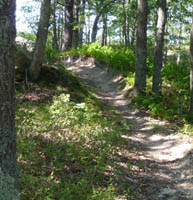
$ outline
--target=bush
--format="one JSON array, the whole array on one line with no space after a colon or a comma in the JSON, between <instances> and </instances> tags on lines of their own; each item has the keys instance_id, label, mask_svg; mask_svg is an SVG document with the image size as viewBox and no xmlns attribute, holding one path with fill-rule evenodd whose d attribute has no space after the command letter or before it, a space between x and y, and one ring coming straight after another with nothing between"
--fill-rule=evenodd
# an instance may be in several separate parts
<instances>
[{"instance_id":1,"label":"bush","mask_svg":"<svg viewBox=\"0 0 193 200\"><path fill-rule=\"evenodd\" d=\"M102 46L98 43L93 43L89 45L83 45L83 46L76 49L71 49L70 51L66 51L64 54L65 55L75 56L80 55L84 55L91 56L95 58L100 61L103 61L108 64L109 67L114 69L123 73L131 71L134 71L135 65L135 55L133 51L127 48L124 48L116 49L110 46Z\"/></svg>"},{"instance_id":2,"label":"bush","mask_svg":"<svg viewBox=\"0 0 193 200\"><path fill-rule=\"evenodd\" d=\"M52 48L51 42L49 41L47 41L46 50L45 51L46 55L46 59L49 61L54 61L60 56L60 52Z\"/></svg>"}]
</instances>

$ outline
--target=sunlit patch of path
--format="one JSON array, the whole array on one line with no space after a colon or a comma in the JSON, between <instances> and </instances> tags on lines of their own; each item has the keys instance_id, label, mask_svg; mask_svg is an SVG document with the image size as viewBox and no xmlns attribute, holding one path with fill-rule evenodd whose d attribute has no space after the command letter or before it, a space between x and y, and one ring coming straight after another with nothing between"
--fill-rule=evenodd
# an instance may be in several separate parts
<instances>
[{"instance_id":1,"label":"sunlit patch of path","mask_svg":"<svg viewBox=\"0 0 193 200\"><path fill-rule=\"evenodd\" d=\"M137 192L135 200L193 200L193 141L191 137L185 137L178 135L167 127L167 123L166 122L154 119L144 114L132 109L129 102L120 89L122 79L107 70L96 65L94 59L90 58L88 60L72 62L64 61L67 69L72 71L80 77L88 86L96 88L96 92L95 93L96 97L102 100L107 104L115 106L118 112L122 114L122 119L127 121L133 124L131 132L125 134L124 136L128 141L128 150L125 150L124 157L128 159L128 162L133 159L133 162L143 161L144 165L144 171L137 173L142 183L137 183L134 177L130 176L124 178L138 185L138 188L135 188Z\"/></svg>"}]
</instances>

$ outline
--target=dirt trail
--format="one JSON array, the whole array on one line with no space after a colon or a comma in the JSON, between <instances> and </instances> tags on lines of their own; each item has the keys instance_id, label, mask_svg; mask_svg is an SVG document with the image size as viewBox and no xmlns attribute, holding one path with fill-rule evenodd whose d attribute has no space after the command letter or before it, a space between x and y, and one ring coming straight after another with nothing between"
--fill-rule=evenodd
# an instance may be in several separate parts
<instances>
[{"instance_id":1,"label":"dirt trail","mask_svg":"<svg viewBox=\"0 0 193 200\"><path fill-rule=\"evenodd\" d=\"M126 97L125 98L120 89L121 81L120 77L116 77L110 72L96 64L94 60L90 58L83 61L79 60L75 62L64 61L67 69L72 71L90 86L97 88L96 96L112 106L113 104L122 115L124 120L128 121L133 124L132 129L129 133L125 134L125 137L128 141L128 149L124 154L122 163L123 167L127 161L132 163L136 167L131 168L132 174L125 175L123 181L127 181L132 189L136 191L136 195L135 200L193 200L193 143L191 137L184 137L175 134L175 132L169 129L166 122L154 119L144 114L132 109ZM141 169L134 163L143 163Z\"/></svg>"}]
</instances>

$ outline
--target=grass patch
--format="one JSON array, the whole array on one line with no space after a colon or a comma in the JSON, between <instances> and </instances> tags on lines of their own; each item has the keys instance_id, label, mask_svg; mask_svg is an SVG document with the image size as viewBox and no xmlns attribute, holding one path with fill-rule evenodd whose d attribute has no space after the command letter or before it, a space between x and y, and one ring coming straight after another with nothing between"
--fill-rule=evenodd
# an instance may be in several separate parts
<instances>
[{"instance_id":1,"label":"grass patch","mask_svg":"<svg viewBox=\"0 0 193 200\"><path fill-rule=\"evenodd\" d=\"M116 168L117 164L114 159L120 151L121 146L125 143L125 139L121 136L123 133L122 129L129 129L129 127L112 117L110 118L105 117L106 113L108 109L104 111L105 107L91 95L80 81L72 74L66 71L60 65L57 69L48 67L44 69L41 77L36 85L32 85L29 90L23 90L22 87L18 89L17 96L18 101L16 109L16 125L18 134L17 147L18 166L20 173L20 177L21 199L26 200L30 199L43 200L59 199L62 200L112 200L119 197L125 197L129 198L131 194L126 183L122 185L117 184L115 180ZM48 98L41 98L40 94L48 92L51 96ZM30 98L25 97L30 94ZM40 100L37 100L39 96Z\"/></svg>"}]
</instances>

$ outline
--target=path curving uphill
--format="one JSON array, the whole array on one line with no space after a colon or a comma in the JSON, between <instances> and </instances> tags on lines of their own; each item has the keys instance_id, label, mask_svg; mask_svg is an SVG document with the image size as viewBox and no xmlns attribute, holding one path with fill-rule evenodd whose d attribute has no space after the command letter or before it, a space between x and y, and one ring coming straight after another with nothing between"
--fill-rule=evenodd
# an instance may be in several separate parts
<instances>
[{"instance_id":1,"label":"path curving uphill","mask_svg":"<svg viewBox=\"0 0 193 200\"><path fill-rule=\"evenodd\" d=\"M89 86L96 88L96 96L104 102L116 107L117 111L122 114L122 119L129 123L132 123L132 129L124 135L128 142L128 149L124 152L120 161L123 166L129 161L132 165L130 173L125 173L124 178L117 181L127 181L131 188L131 190L136 190L136 195L132 200L193 200L193 142L192 138L178 135L175 132L168 128L166 122L154 119L145 114L132 109L127 98L125 97L120 89L121 83L121 77L114 76L114 74L98 64L96 62L93 58L82 59L77 59L74 63L69 59L64 61L66 69L74 72L79 77ZM139 163L141 163L140 169L139 167Z\"/></svg>"}]
</instances>

